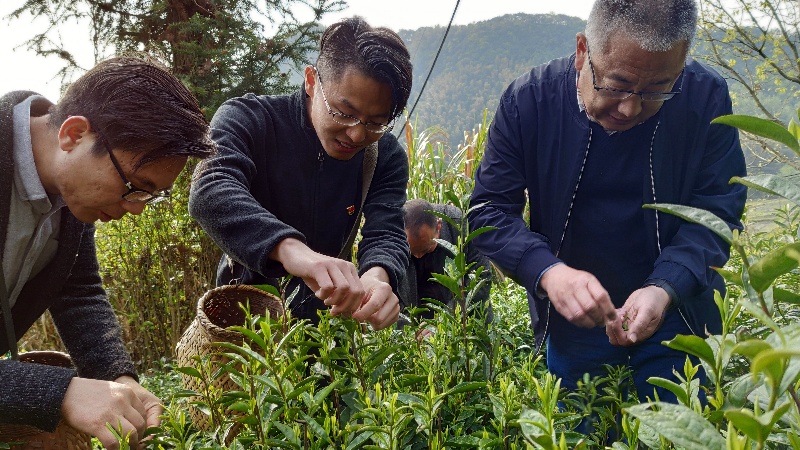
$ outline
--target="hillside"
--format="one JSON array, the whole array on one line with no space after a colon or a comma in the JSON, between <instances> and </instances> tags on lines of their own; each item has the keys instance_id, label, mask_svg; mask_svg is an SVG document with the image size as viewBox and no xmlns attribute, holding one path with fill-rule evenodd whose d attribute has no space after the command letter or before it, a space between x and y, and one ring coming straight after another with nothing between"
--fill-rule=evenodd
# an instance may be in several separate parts
<instances>
[{"instance_id":1,"label":"hillside","mask_svg":"<svg viewBox=\"0 0 800 450\"><path fill-rule=\"evenodd\" d=\"M446 132L453 147L462 141L464 131L472 129L481 121L483 110L488 109L491 117L505 88L516 78L534 66L571 53L574 48L575 34L584 28L585 22L578 18L561 15L543 15L513 14L467 25L452 27L413 117L421 128L439 126ZM409 48L414 66L414 81L409 108L418 96L446 27L437 26L399 32Z\"/></svg>"}]
</instances>

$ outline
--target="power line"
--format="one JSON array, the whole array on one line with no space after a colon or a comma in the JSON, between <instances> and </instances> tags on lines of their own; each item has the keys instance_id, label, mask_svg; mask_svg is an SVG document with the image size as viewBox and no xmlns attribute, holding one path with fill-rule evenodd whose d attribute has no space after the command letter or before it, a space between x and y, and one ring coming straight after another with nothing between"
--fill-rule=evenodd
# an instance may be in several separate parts
<instances>
[{"instance_id":1,"label":"power line","mask_svg":"<svg viewBox=\"0 0 800 450\"><path fill-rule=\"evenodd\" d=\"M409 113L403 126L398 131L398 138L405 130L409 120L412 116L423 93L431 75L439 56L451 27L461 0L457 0L454 9L439 46L435 56L418 95Z\"/></svg>"}]
</instances>

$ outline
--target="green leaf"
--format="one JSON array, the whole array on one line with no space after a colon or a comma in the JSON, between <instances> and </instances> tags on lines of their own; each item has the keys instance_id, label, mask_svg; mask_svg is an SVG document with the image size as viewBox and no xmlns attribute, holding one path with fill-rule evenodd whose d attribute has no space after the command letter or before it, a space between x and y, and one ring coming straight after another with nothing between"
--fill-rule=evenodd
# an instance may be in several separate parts
<instances>
[{"instance_id":1,"label":"green leaf","mask_svg":"<svg viewBox=\"0 0 800 450\"><path fill-rule=\"evenodd\" d=\"M677 335L676 337L669 341L664 342L665 345L672 349L684 352L691 355L698 357L711 367L715 367L715 358L713 350L705 340L695 335Z\"/></svg>"},{"instance_id":2,"label":"green leaf","mask_svg":"<svg viewBox=\"0 0 800 450\"><path fill-rule=\"evenodd\" d=\"M485 382L462 382L457 385L450 390L445 393L445 395L459 394L460 393L469 392L484 388L488 384Z\"/></svg>"},{"instance_id":3,"label":"green leaf","mask_svg":"<svg viewBox=\"0 0 800 450\"><path fill-rule=\"evenodd\" d=\"M800 294L795 293L781 288L773 287L773 296L775 300L785 303L797 305L800 305Z\"/></svg>"},{"instance_id":4,"label":"green leaf","mask_svg":"<svg viewBox=\"0 0 800 450\"><path fill-rule=\"evenodd\" d=\"M687 221L705 226L723 239L726 243L731 244L733 239L733 235L730 228L726 222L710 212L701 209L683 205L671 204L646 204L642 207L648 209L653 209L675 215Z\"/></svg>"},{"instance_id":5,"label":"green leaf","mask_svg":"<svg viewBox=\"0 0 800 450\"><path fill-rule=\"evenodd\" d=\"M269 284L259 284L257 285L250 285L253 287L266 292L274 295L279 298L280 298L280 293L277 287L274 286Z\"/></svg>"},{"instance_id":6,"label":"green leaf","mask_svg":"<svg viewBox=\"0 0 800 450\"><path fill-rule=\"evenodd\" d=\"M687 450L725 450L725 440L710 422L693 410L685 406L659 402L645 404L640 404L624 409L630 414L671 442ZM651 408L658 407L657 411Z\"/></svg>"},{"instance_id":7,"label":"green leaf","mask_svg":"<svg viewBox=\"0 0 800 450\"><path fill-rule=\"evenodd\" d=\"M780 384L783 378L789 358L800 356L800 349L782 348L784 349L771 349L760 352L752 361L751 370L752 374L764 373L771 382L772 388L777 388Z\"/></svg>"},{"instance_id":8,"label":"green leaf","mask_svg":"<svg viewBox=\"0 0 800 450\"><path fill-rule=\"evenodd\" d=\"M196 368L188 366L184 367L176 367L175 370L181 373L194 378L201 379L203 378L202 374Z\"/></svg>"},{"instance_id":9,"label":"green leaf","mask_svg":"<svg viewBox=\"0 0 800 450\"><path fill-rule=\"evenodd\" d=\"M460 296L460 287L457 281L452 278L442 274L434 273L433 272L432 276L437 282L445 287L452 292L455 296Z\"/></svg>"},{"instance_id":10,"label":"green leaf","mask_svg":"<svg viewBox=\"0 0 800 450\"><path fill-rule=\"evenodd\" d=\"M323 440L330 445L333 445L333 443L329 436L327 432L315 419L304 412L301 412L301 417L305 420L307 425L313 432L316 436Z\"/></svg>"},{"instance_id":11,"label":"green leaf","mask_svg":"<svg viewBox=\"0 0 800 450\"><path fill-rule=\"evenodd\" d=\"M794 119L791 119L788 128L788 130L795 138L796 139L800 140L800 128L797 124Z\"/></svg>"},{"instance_id":12,"label":"green leaf","mask_svg":"<svg viewBox=\"0 0 800 450\"><path fill-rule=\"evenodd\" d=\"M680 404L688 404L688 399L686 391L684 390L682 386L670 380L658 377L651 377L647 379L647 382L655 386L663 388L675 394Z\"/></svg>"},{"instance_id":13,"label":"green leaf","mask_svg":"<svg viewBox=\"0 0 800 450\"><path fill-rule=\"evenodd\" d=\"M772 251L751 266L748 272L750 276L750 283L757 292L764 292L774 281L778 277L789 272L798 267L799 262L796 258L789 255L792 252L796 252L800 251L800 242L789 244Z\"/></svg>"},{"instance_id":14,"label":"green leaf","mask_svg":"<svg viewBox=\"0 0 800 450\"><path fill-rule=\"evenodd\" d=\"M712 267L715 271L721 275L725 281L734 284L738 285L742 285L742 278L740 273L739 273L724 269L725 268Z\"/></svg>"},{"instance_id":15,"label":"green leaf","mask_svg":"<svg viewBox=\"0 0 800 450\"><path fill-rule=\"evenodd\" d=\"M750 339L739 343L733 348L733 353L740 354L751 360L755 359L760 352L769 350L773 348L770 344L760 339Z\"/></svg>"},{"instance_id":16,"label":"green leaf","mask_svg":"<svg viewBox=\"0 0 800 450\"><path fill-rule=\"evenodd\" d=\"M781 406L773 410L767 412L759 416L755 416L753 412L747 409L731 410L725 412L725 417L733 423L735 427L752 439L760 443L764 443L771 433L775 424L780 418L787 411L791 404L787 402Z\"/></svg>"},{"instance_id":17,"label":"green leaf","mask_svg":"<svg viewBox=\"0 0 800 450\"><path fill-rule=\"evenodd\" d=\"M800 186L783 176L767 174L743 177L735 177L731 178L730 183L737 183L742 184L750 188L764 192L773 195L779 196L791 201L796 204L800 205Z\"/></svg>"},{"instance_id":18,"label":"green leaf","mask_svg":"<svg viewBox=\"0 0 800 450\"><path fill-rule=\"evenodd\" d=\"M726 115L714 119L711 123L730 125L747 132L779 142L785 145L800 155L800 145L797 140L789 130L778 124L769 120L745 115Z\"/></svg>"},{"instance_id":19,"label":"green leaf","mask_svg":"<svg viewBox=\"0 0 800 450\"><path fill-rule=\"evenodd\" d=\"M495 230L498 228L491 226L484 226L486 227L481 227L475 230L471 231L465 240L465 245L472 241L474 238L484 233Z\"/></svg>"}]
</instances>

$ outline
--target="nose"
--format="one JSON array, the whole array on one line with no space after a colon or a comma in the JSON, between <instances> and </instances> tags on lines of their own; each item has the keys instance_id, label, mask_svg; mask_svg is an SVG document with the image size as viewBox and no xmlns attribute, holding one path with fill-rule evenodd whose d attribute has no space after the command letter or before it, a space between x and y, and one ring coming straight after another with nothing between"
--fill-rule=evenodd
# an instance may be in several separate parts
<instances>
[{"instance_id":1,"label":"nose","mask_svg":"<svg viewBox=\"0 0 800 450\"><path fill-rule=\"evenodd\" d=\"M634 94L621 101L620 100L617 108L619 113L629 118L637 116L642 110L643 104L642 106L643 99L638 95Z\"/></svg>"},{"instance_id":2,"label":"nose","mask_svg":"<svg viewBox=\"0 0 800 450\"><path fill-rule=\"evenodd\" d=\"M122 207L128 212L135 215L141 215L144 210L147 204L143 202L129 202L123 199L122 203Z\"/></svg>"},{"instance_id":3,"label":"nose","mask_svg":"<svg viewBox=\"0 0 800 450\"><path fill-rule=\"evenodd\" d=\"M359 123L355 125L348 128L346 132L349 138L353 143L357 144L362 142L365 140L367 131L363 123Z\"/></svg>"}]
</instances>

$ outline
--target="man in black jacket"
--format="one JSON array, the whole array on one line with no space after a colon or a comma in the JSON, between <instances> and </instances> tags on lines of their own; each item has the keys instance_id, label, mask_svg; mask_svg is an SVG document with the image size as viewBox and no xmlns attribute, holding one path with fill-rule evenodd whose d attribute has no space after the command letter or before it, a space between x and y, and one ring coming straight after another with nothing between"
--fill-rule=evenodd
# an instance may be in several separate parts
<instances>
[{"instance_id":1,"label":"man in black jacket","mask_svg":"<svg viewBox=\"0 0 800 450\"><path fill-rule=\"evenodd\" d=\"M397 34L385 28L373 28L357 17L331 25L320 39L320 53L316 66L307 66L303 88L290 96L258 96L251 94L230 100L221 106L212 120L212 136L219 146L219 153L198 166L190 197L190 213L225 253L219 266L217 283L279 284L281 276L295 276L285 293L299 292L290 304L293 316L317 322L319 310L331 307L331 313L369 322L377 330L396 322L400 306L396 295L397 281L408 265L408 246L403 232L401 209L405 201L408 167L406 154L390 131L396 117L403 111L411 89L411 64L407 49ZM351 261L351 230L360 225L361 212L365 218L358 247L358 268ZM370 155L377 144L377 161L370 164Z\"/></svg>"},{"instance_id":2,"label":"man in black jacket","mask_svg":"<svg viewBox=\"0 0 800 450\"><path fill-rule=\"evenodd\" d=\"M432 279L432 274L445 274L446 259L455 257L454 253L436 240L441 240L456 246L462 236L466 237L467 223L459 209L451 205L432 204L422 199L411 199L403 207L404 226L410 248L411 258L408 270L400 288L400 301L404 308L420 306L426 306L426 299L433 299L454 309L456 305L455 296L448 288ZM488 259L477 250L471 242L462 247L467 266L472 265L468 270L468 274L478 274L481 284L471 295L464 298L471 300L466 306L478 314L486 313L487 323L492 321L492 313L489 301L492 277L491 265ZM422 318L433 318L433 310L422 313ZM458 226L454 226L436 213L449 217ZM430 329L426 328L420 331L420 337L430 334ZM464 278L464 286L469 285L470 275Z\"/></svg>"},{"instance_id":3,"label":"man in black jacket","mask_svg":"<svg viewBox=\"0 0 800 450\"><path fill-rule=\"evenodd\" d=\"M155 64L135 58L114 58L101 63L73 83L57 105L32 92L13 92L0 97L0 306L0 355L16 349L16 341L48 309L77 369L70 369L19 362L13 359L0 359L0 423L29 425L52 432L61 420L80 431L96 436L109 450L119 445L105 424L111 424L136 445L146 428L159 424L160 400L137 383L137 374L123 344L117 319L102 287L96 255L93 221L118 219L127 213L140 214L148 203L164 198L189 157L206 158L215 148L208 136L208 127L196 100L177 78Z\"/></svg>"}]
</instances>

